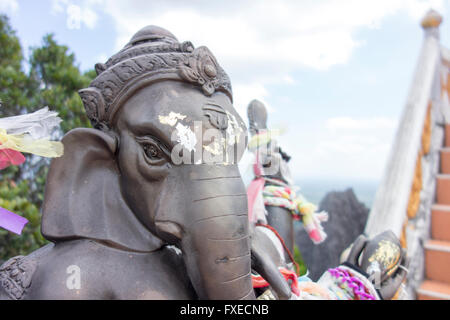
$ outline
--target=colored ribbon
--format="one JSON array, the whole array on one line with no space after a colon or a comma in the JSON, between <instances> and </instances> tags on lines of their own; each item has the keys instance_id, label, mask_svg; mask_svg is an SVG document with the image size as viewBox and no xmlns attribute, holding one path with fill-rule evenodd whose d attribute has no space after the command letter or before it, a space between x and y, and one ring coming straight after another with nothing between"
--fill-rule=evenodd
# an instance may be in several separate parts
<instances>
[{"instance_id":1,"label":"colored ribbon","mask_svg":"<svg viewBox=\"0 0 450 320\"><path fill-rule=\"evenodd\" d=\"M261 177L262 173L262 168L258 160L258 154L256 157L256 161L253 165L254 174L259 178L255 178L250 184L247 189L248 209L248 216L250 222L255 223L259 220L266 222L265 216L265 212L264 203L262 196L262 190L264 189L265 179Z\"/></svg>"},{"instance_id":2,"label":"colored ribbon","mask_svg":"<svg viewBox=\"0 0 450 320\"><path fill-rule=\"evenodd\" d=\"M16 116L0 118L0 128L5 129L9 135L20 135L24 134L29 135L32 139L37 140L43 139L48 140L50 137L53 130L58 127L62 120L57 116L57 112L53 111L49 111L48 106L34 112Z\"/></svg>"},{"instance_id":3,"label":"colored ribbon","mask_svg":"<svg viewBox=\"0 0 450 320\"><path fill-rule=\"evenodd\" d=\"M247 190L248 208L248 213L249 221L255 223L259 219L265 221L265 216L261 211L265 212L264 206L277 206L285 208L291 212L295 220L301 220L311 240L316 244L323 242L326 238L326 234L323 229L321 222L328 221L328 213L324 211L320 212L316 212L317 207L313 204L305 200L301 195L297 196L294 190L289 186L281 182L279 183L273 179L263 177L263 169L260 163L258 153L256 153L256 160L253 166L254 174L256 178L251 182ZM265 185L265 182L275 183L278 185ZM261 194L263 199L263 205L260 204Z\"/></svg>"},{"instance_id":4,"label":"colored ribbon","mask_svg":"<svg viewBox=\"0 0 450 320\"><path fill-rule=\"evenodd\" d=\"M254 149L259 147L263 145L266 145L272 141L274 137L276 137L282 134L284 130L261 130L260 132L252 136L248 144L248 148L250 149Z\"/></svg>"},{"instance_id":5,"label":"colored ribbon","mask_svg":"<svg viewBox=\"0 0 450 320\"><path fill-rule=\"evenodd\" d=\"M258 196L260 196L262 191L264 187L265 182L263 178L257 178L259 179L254 179L250 184L247 190L248 205L248 209L249 221L255 223L258 219L256 218L260 215L258 213L259 207L257 206L258 200Z\"/></svg>"},{"instance_id":6,"label":"colored ribbon","mask_svg":"<svg viewBox=\"0 0 450 320\"><path fill-rule=\"evenodd\" d=\"M325 211L320 212L316 212L317 207L313 204L305 200L301 195L297 196L295 192L290 187L284 186L268 185L263 188L264 205L269 206L277 206L285 208L292 212L294 220L301 220L311 240L316 244L323 242L326 238L326 234L323 229L321 222L328 221L328 215Z\"/></svg>"},{"instance_id":7,"label":"colored ribbon","mask_svg":"<svg viewBox=\"0 0 450 320\"><path fill-rule=\"evenodd\" d=\"M351 275L345 270L341 268L337 267L338 268L328 269L328 271L332 276L341 281L341 283L347 286L352 290L355 297L359 300L376 300L376 298L368 293L368 289L367 289L362 281L355 277Z\"/></svg>"},{"instance_id":8,"label":"colored ribbon","mask_svg":"<svg viewBox=\"0 0 450 320\"><path fill-rule=\"evenodd\" d=\"M60 157L63 153L63 144L58 141L49 141L52 131L59 126L61 120L54 111L50 111L46 107L32 113L9 117L0 118L0 150L9 149L24 153L30 153L45 157ZM20 158L15 154L16 159Z\"/></svg>"},{"instance_id":9,"label":"colored ribbon","mask_svg":"<svg viewBox=\"0 0 450 320\"><path fill-rule=\"evenodd\" d=\"M265 224L257 223L256 226L264 227L270 230L278 239L283 247L283 248L289 257L296 269L296 274L299 275L300 275L300 269L299 264L295 261L294 257L287 246L284 240L275 228L267 224Z\"/></svg>"},{"instance_id":10,"label":"colored ribbon","mask_svg":"<svg viewBox=\"0 0 450 320\"><path fill-rule=\"evenodd\" d=\"M19 152L14 150L8 149L0 149L0 170L1 170L12 165L19 165L25 162L26 158Z\"/></svg>"},{"instance_id":11,"label":"colored ribbon","mask_svg":"<svg viewBox=\"0 0 450 320\"><path fill-rule=\"evenodd\" d=\"M7 134L6 130L0 128L0 149L10 149L15 150L21 152L30 153L45 157L60 157L63 153L63 144L58 141L50 141L43 139L35 140L29 136L24 134L18 135L11 134Z\"/></svg>"},{"instance_id":12,"label":"colored ribbon","mask_svg":"<svg viewBox=\"0 0 450 320\"><path fill-rule=\"evenodd\" d=\"M291 281L291 290L295 295L299 296L300 292L298 286L298 280L297 276L295 272L287 269L285 268L279 268L280 273L282 274L286 281L292 280ZM261 288L269 286L269 283L261 276L252 274L252 280L253 288Z\"/></svg>"},{"instance_id":13,"label":"colored ribbon","mask_svg":"<svg viewBox=\"0 0 450 320\"><path fill-rule=\"evenodd\" d=\"M28 223L27 219L16 214L5 209L0 207L0 227L17 234L20 235L24 226Z\"/></svg>"}]
</instances>

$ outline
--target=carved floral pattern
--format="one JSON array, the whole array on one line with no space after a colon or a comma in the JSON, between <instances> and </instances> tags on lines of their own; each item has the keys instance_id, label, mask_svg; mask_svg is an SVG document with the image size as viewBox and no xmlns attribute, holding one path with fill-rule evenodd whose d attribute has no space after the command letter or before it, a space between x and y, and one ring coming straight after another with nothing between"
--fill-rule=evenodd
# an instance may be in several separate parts
<instances>
[{"instance_id":1,"label":"carved floral pattern","mask_svg":"<svg viewBox=\"0 0 450 320\"><path fill-rule=\"evenodd\" d=\"M31 286L32 277L37 265L36 261L30 258L26 258L23 256L18 256L10 259L6 262L0 267L0 285L8 295L11 298L17 300L22 298L27 289Z\"/></svg>"},{"instance_id":2,"label":"carved floral pattern","mask_svg":"<svg viewBox=\"0 0 450 320\"><path fill-rule=\"evenodd\" d=\"M128 86L148 76L159 80L164 79L178 79L191 83L200 87L205 95L211 96L217 90L224 91L232 100L232 91L230 81L228 77L208 48L203 46L195 49L190 41L181 43L141 44L125 48L117 54L110 58L106 64L97 64L96 69L98 76L92 82L89 88L83 89L79 92L89 118L95 127L100 128L110 122L110 116L117 106L116 101L128 90Z\"/></svg>"}]
</instances>

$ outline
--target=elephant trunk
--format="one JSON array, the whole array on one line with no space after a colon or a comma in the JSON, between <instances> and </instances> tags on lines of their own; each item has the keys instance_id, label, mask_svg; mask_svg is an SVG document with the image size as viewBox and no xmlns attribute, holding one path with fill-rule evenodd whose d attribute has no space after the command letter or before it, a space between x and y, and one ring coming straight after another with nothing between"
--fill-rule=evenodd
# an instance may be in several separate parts
<instances>
[{"instance_id":1,"label":"elephant trunk","mask_svg":"<svg viewBox=\"0 0 450 320\"><path fill-rule=\"evenodd\" d=\"M248 231L248 220L247 215L230 215L228 216L218 216L199 220L192 224L190 231L182 240L181 245L184 254L187 271L200 299L255 299L251 279L251 268L250 241Z\"/></svg>"},{"instance_id":2,"label":"elephant trunk","mask_svg":"<svg viewBox=\"0 0 450 320\"><path fill-rule=\"evenodd\" d=\"M237 166L192 166L189 174L190 180L189 191L192 201L186 212L184 223L185 231L180 243L189 277L200 299L255 299L251 278L251 245L249 235L249 228L247 198L245 187L240 176Z\"/></svg>"}]
</instances>

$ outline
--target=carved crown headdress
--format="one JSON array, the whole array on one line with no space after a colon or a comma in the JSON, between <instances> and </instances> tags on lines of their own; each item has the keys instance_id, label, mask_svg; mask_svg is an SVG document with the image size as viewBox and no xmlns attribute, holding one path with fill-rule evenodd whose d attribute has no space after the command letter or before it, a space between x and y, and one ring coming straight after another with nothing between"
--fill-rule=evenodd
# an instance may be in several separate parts
<instances>
[{"instance_id":1,"label":"carved crown headdress","mask_svg":"<svg viewBox=\"0 0 450 320\"><path fill-rule=\"evenodd\" d=\"M162 28L154 26L147 26L136 33L125 47L103 64L99 63L95 65L97 76L91 83L89 87L78 91L81 97L89 119L94 127L101 129L108 127L115 114L122 104L139 89L156 81L165 80L176 80L190 83L201 88L204 94L210 96L216 91L222 91L232 99L232 92L230 80L209 49L203 46L195 49L191 42L187 41L181 43L168 31Z\"/></svg>"}]
</instances>

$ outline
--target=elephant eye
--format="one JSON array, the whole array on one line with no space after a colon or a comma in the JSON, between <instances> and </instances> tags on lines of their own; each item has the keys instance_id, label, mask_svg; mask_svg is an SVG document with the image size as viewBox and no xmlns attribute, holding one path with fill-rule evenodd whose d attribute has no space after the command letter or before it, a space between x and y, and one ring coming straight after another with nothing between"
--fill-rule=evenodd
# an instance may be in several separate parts
<instances>
[{"instance_id":1,"label":"elephant eye","mask_svg":"<svg viewBox=\"0 0 450 320\"><path fill-rule=\"evenodd\" d=\"M141 145L144 156L146 162L153 166L157 166L165 164L170 158L170 153L165 145L157 138L151 135L147 135L143 136L135 136L136 141Z\"/></svg>"},{"instance_id":2,"label":"elephant eye","mask_svg":"<svg viewBox=\"0 0 450 320\"><path fill-rule=\"evenodd\" d=\"M152 144L145 144L143 147L146 154L149 158L153 159L157 159L159 158L159 154L158 150L156 146Z\"/></svg>"},{"instance_id":3,"label":"elephant eye","mask_svg":"<svg viewBox=\"0 0 450 320\"><path fill-rule=\"evenodd\" d=\"M165 161L164 153L158 145L158 144L153 141L149 139L144 139L138 142L142 143L141 144L145 155L146 160L151 164L154 165L159 165L164 163Z\"/></svg>"}]
</instances>

